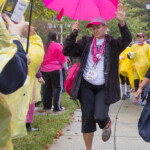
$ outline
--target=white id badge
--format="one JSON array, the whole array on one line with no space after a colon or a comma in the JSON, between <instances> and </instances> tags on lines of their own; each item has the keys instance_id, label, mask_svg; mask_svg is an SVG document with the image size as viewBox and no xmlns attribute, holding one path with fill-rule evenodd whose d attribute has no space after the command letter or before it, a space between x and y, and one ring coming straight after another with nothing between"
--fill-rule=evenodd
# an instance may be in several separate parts
<instances>
[{"instance_id":1,"label":"white id badge","mask_svg":"<svg viewBox=\"0 0 150 150\"><path fill-rule=\"evenodd\" d=\"M96 69L93 69L89 70L87 74L87 78L88 80L92 80L96 79L97 75L97 73Z\"/></svg>"}]
</instances>

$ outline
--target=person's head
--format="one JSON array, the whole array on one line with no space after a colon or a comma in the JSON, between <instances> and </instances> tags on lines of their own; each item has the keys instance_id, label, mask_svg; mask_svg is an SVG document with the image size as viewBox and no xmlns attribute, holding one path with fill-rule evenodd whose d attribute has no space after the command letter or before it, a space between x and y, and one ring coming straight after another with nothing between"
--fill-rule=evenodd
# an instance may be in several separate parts
<instances>
[{"instance_id":1,"label":"person's head","mask_svg":"<svg viewBox=\"0 0 150 150\"><path fill-rule=\"evenodd\" d=\"M49 32L46 44L46 48L45 49L47 53L49 46L52 41L57 42L57 33L54 31L49 31Z\"/></svg>"},{"instance_id":2,"label":"person's head","mask_svg":"<svg viewBox=\"0 0 150 150\"><path fill-rule=\"evenodd\" d=\"M136 37L137 37L138 44L139 43L143 43L145 41L145 37L144 33L138 33Z\"/></svg>"},{"instance_id":3,"label":"person's head","mask_svg":"<svg viewBox=\"0 0 150 150\"><path fill-rule=\"evenodd\" d=\"M98 17L96 17L93 19L92 20L89 24L87 24L86 28L90 28L91 26L92 30L94 37L99 39L104 38L105 34L107 30L107 24L104 18Z\"/></svg>"}]
</instances>

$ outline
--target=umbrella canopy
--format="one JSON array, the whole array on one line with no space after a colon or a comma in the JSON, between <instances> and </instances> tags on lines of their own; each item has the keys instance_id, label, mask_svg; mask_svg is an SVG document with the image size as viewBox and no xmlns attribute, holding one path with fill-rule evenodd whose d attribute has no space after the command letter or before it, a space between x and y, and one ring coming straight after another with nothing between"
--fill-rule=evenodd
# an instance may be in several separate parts
<instances>
[{"instance_id":1,"label":"umbrella canopy","mask_svg":"<svg viewBox=\"0 0 150 150\"><path fill-rule=\"evenodd\" d=\"M82 20L91 21L94 17L98 17L99 16L105 18L106 21L116 17L115 13L117 10L118 0L43 0L47 8L54 10L58 12L61 12L63 9L63 14L69 17L74 20Z\"/></svg>"}]
</instances>

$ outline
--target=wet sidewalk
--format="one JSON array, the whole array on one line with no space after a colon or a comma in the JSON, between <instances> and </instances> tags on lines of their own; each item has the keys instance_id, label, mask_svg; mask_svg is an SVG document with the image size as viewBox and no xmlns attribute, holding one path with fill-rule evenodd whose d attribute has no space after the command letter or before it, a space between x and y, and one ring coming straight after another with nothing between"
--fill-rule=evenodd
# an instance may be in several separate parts
<instances>
[{"instance_id":1,"label":"wet sidewalk","mask_svg":"<svg viewBox=\"0 0 150 150\"><path fill-rule=\"evenodd\" d=\"M122 100L117 103L112 105L111 105L109 113L112 121L112 135L109 141L105 143L105 142L102 141L101 136L102 130L101 130L97 127L93 141L93 145L92 150L150 150L150 144L143 141L141 137L139 135L137 127L138 120L140 116L143 106L137 105L138 104L133 104L131 100L127 100L123 101ZM49 150L86 150L85 147L81 132L81 110L77 109L73 115L73 121L70 125L63 129L63 135L59 139L55 139L53 144ZM133 99L133 94L132 97Z\"/></svg>"}]
</instances>

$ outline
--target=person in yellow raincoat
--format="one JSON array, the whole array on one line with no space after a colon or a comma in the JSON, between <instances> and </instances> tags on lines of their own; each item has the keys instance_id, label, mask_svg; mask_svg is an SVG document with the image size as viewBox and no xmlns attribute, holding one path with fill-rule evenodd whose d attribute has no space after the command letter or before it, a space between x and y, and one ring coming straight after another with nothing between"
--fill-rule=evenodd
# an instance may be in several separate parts
<instances>
[{"instance_id":1,"label":"person in yellow raincoat","mask_svg":"<svg viewBox=\"0 0 150 150\"><path fill-rule=\"evenodd\" d=\"M31 62L29 65L29 69L28 76L25 83L24 83L23 87L22 87L15 92L11 94L7 95L3 95L5 98L8 104L11 108L12 117L11 122L11 131L12 137L13 139L22 137L26 135L27 135L26 126L26 119L27 113L29 109L29 104L32 103L32 95L35 79L36 74L38 71L42 62L44 54L43 44L41 38L36 34L34 30L31 30L30 37L29 55L31 60ZM11 150L10 147L9 150Z\"/></svg>"},{"instance_id":2,"label":"person in yellow raincoat","mask_svg":"<svg viewBox=\"0 0 150 150\"><path fill-rule=\"evenodd\" d=\"M23 49L22 45L19 40L19 36L20 36L23 30L25 22L23 18L19 24L15 24L10 20L8 16L4 14L3 17L7 23L8 25L8 32L7 30L1 16L0 17L0 150L8 150L8 145L12 150L11 133L10 127L11 113L10 108L5 98L2 94L9 94L14 92L21 87L24 83L26 79L28 71L26 54L25 53Z\"/></svg>"},{"instance_id":3,"label":"person in yellow raincoat","mask_svg":"<svg viewBox=\"0 0 150 150\"><path fill-rule=\"evenodd\" d=\"M128 54L128 58L131 59L131 65L133 74L134 82L135 92L139 88L139 84L143 79L146 73L150 66L150 46L144 42L145 40L145 35L142 33L138 33L137 35L137 39L138 43L134 44L131 48L131 50ZM144 102L143 104L141 100L140 104L143 105L144 105ZM134 102L136 103L135 99ZM142 95L141 96L142 98Z\"/></svg>"},{"instance_id":4,"label":"person in yellow raincoat","mask_svg":"<svg viewBox=\"0 0 150 150\"><path fill-rule=\"evenodd\" d=\"M133 40L128 47L120 54L119 59L119 71L121 83L121 88L123 96L122 94L122 100L125 100L126 98L129 99L130 97L130 83L129 79L130 71L130 61L127 57L127 55L130 51L132 44L133 46ZM125 84L126 82L126 86L127 90L125 90Z\"/></svg>"},{"instance_id":5,"label":"person in yellow raincoat","mask_svg":"<svg viewBox=\"0 0 150 150\"><path fill-rule=\"evenodd\" d=\"M33 128L32 129L31 124L33 121L34 111L36 99L36 92L37 88L40 88L39 83L38 85L37 79L42 85L44 82L44 81L42 77L42 74L38 71L43 60L44 54L44 49L41 38L38 36L34 30L34 27L31 27L30 40L29 55L31 60L31 64L29 66L29 72L28 74L30 78L31 84L30 83L31 89L30 102L29 109L27 114L26 125L27 131L38 131L38 129L37 128ZM27 26L26 30L28 31L28 25L25 26ZM26 47L26 43L22 45L24 45L24 47ZM40 94L40 91L39 92Z\"/></svg>"}]
</instances>

